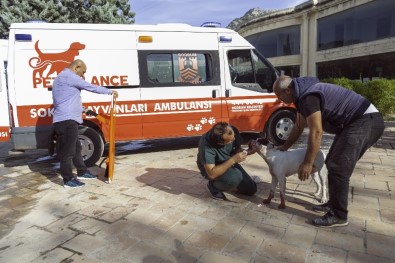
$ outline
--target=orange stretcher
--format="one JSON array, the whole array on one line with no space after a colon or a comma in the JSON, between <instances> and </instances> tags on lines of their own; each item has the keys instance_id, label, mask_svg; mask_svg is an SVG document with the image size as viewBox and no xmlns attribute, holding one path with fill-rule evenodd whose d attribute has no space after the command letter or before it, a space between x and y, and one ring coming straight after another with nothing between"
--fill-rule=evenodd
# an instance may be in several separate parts
<instances>
[{"instance_id":1,"label":"orange stretcher","mask_svg":"<svg viewBox=\"0 0 395 263\"><path fill-rule=\"evenodd\" d=\"M105 160L106 164L105 177L109 179L108 180L109 184L113 179L114 170L115 150L115 120L116 114L115 110L116 102L116 96L112 95L112 99L110 109L110 113L109 115L105 115L101 113L96 113L90 110L86 111L85 114L87 115L96 117L100 122L106 125L106 127L109 127L109 148L108 155Z\"/></svg>"}]
</instances>

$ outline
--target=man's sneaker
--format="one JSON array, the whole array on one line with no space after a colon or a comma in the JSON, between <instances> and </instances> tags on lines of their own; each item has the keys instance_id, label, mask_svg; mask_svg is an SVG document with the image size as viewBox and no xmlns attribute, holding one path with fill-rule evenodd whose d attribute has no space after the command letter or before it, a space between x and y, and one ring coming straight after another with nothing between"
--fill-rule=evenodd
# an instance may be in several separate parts
<instances>
[{"instance_id":1,"label":"man's sneaker","mask_svg":"<svg viewBox=\"0 0 395 263\"><path fill-rule=\"evenodd\" d=\"M84 180L98 179L97 178L97 176L92 174L93 173L89 173L91 172L87 170L83 175L77 175L77 179Z\"/></svg>"},{"instance_id":2,"label":"man's sneaker","mask_svg":"<svg viewBox=\"0 0 395 263\"><path fill-rule=\"evenodd\" d=\"M325 204L318 205L314 205L312 206L312 210L316 212L325 213L329 212L331 210L329 206L329 203L323 203Z\"/></svg>"},{"instance_id":3,"label":"man's sneaker","mask_svg":"<svg viewBox=\"0 0 395 263\"><path fill-rule=\"evenodd\" d=\"M67 188L75 188L82 187L86 184L75 179L72 179L70 180L65 183L64 182L64 187Z\"/></svg>"},{"instance_id":4,"label":"man's sneaker","mask_svg":"<svg viewBox=\"0 0 395 263\"><path fill-rule=\"evenodd\" d=\"M348 223L347 219L341 219L334 215L333 211L330 211L323 216L319 218L313 219L312 222L313 225L319 227L332 227L347 226L348 224Z\"/></svg>"},{"instance_id":5,"label":"man's sneaker","mask_svg":"<svg viewBox=\"0 0 395 263\"><path fill-rule=\"evenodd\" d=\"M210 181L207 183L207 187L209 191L210 192L213 199L220 200L225 200L226 198L224 194L220 191L219 191L212 185L212 181Z\"/></svg>"}]
</instances>

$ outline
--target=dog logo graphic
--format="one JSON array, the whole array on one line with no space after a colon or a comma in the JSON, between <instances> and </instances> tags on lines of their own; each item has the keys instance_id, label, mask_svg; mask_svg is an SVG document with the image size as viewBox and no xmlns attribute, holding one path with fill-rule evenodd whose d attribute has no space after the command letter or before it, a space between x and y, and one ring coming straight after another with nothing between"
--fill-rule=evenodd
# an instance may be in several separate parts
<instances>
[{"instance_id":1,"label":"dog logo graphic","mask_svg":"<svg viewBox=\"0 0 395 263\"><path fill-rule=\"evenodd\" d=\"M65 68L73 61L75 60L75 57L79 55L79 51L85 49L85 45L78 42L71 43L69 49L63 52L55 53L44 53L40 50L38 45L39 41L37 40L35 44L35 49L37 53L37 57L32 57L29 61L29 66L34 69L32 74L32 78L35 89L38 84L44 84L46 79L50 78L50 75L54 73L58 74Z\"/></svg>"}]
</instances>

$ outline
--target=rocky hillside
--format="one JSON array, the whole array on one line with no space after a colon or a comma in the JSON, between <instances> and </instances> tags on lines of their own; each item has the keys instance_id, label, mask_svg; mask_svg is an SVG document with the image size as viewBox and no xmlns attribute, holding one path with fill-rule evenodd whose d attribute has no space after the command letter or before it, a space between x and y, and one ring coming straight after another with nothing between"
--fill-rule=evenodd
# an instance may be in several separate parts
<instances>
[{"instance_id":1,"label":"rocky hillside","mask_svg":"<svg viewBox=\"0 0 395 263\"><path fill-rule=\"evenodd\" d=\"M228 28L235 30L237 30L239 26L255 18L257 18L265 15L272 12L277 11L275 10L263 10L259 8L252 8L243 15L242 17L232 20L227 27Z\"/></svg>"}]
</instances>

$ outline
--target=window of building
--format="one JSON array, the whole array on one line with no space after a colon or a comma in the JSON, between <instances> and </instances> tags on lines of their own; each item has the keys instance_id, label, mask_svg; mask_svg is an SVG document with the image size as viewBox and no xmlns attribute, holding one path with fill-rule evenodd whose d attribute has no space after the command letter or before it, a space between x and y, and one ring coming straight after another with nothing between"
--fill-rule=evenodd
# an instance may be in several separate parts
<instances>
[{"instance_id":1,"label":"window of building","mask_svg":"<svg viewBox=\"0 0 395 263\"><path fill-rule=\"evenodd\" d=\"M390 53L373 55L337 60L325 62L317 63L317 77L321 79L330 78L335 78L344 77L355 80L371 80L376 78L380 78L395 79L395 52Z\"/></svg>"},{"instance_id":2,"label":"window of building","mask_svg":"<svg viewBox=\"0 0 395 263\"><path fill-rule=\"evenodd\" d=\"M263 32L246 37L247 40L262 54L267 58L274 57L292 55L300 54L300 25L296 25Z\"/></svg>"},{"instance_id":3,"label":"window of building","mask_svg":"<svg viewBox=\"0 0 395 263\"><path fill-rule=\"evenodd\" d=\"M395 1L391 0L380 0L378 1L374 1L351 9L318 19L317 24L318 29L317 50L323 50L361 43L372 41L388 37L395 37Z\"/></svg>"},{"instance_id":4,"label":"window of building","mask_svg":"<svg viewBox=\"0 0 395 263\"><path fill-rule=\"evenodd\" d=\"M287 66L280 66L275 68L282 74L287 75L293 78L298 77L300 77L300 66L298 65L291 65Z\"/></svg>"}]
</instances>

